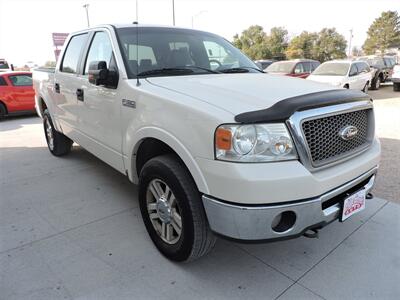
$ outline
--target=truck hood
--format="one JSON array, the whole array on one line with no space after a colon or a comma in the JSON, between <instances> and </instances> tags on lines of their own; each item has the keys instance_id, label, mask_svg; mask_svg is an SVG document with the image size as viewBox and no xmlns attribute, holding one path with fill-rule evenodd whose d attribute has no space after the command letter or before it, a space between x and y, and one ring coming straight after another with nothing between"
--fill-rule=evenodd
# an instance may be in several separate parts
<instances>
[{"instance_id":1,"label":"truck hood","mask_svg":"<svg viewBox=\"0 0 400 300\"><path fill-rule=\"evenodd\" d=\"M219 74L164 77L151 77L147 78L148 82L159 87L174 91L208 103L212 105L230 112L235 115L245 112L256 110L265 109L282 100L288 98L321 91L331 90L333 88L326 85L291 77L259 73L246 73L244 74Z\"/></svg>"}]
</instances>

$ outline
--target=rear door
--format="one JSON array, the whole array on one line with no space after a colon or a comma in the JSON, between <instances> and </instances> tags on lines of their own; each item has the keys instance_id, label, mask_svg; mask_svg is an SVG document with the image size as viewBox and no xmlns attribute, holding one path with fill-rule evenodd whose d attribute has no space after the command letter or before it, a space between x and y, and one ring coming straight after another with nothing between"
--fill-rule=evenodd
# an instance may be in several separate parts
<instances>
[{"instance_id":1,"label":"rear door","mask_svg":"<svg viewBox=\"0 0 400 300\"><path fill-rule=\"evenodd\" d=\"M358 88L361 90L363 90L366 84L371 81L371 75L369 67L365 62L357 62L356 64L358 72L357 78L358 76Z\"/></svg>"},{"instance_id":2,"label":"rear door","mask_svg":"<svg viewBox=\"0 0 400 300\"><path fill-rule=\"evenodd\" d=\"M361 91L358 75L358 71L357 67L355 63L352 63L350 68L348 78L349 84L349 88L352 89L360 89Z\"/></svg>"},{"instance_id":3,"label":"rear door","mask_svg":"<svg viewBox=\"0 0 400 300\"><path fill-rule=\"evenodd\" d=\"M73 36L69 41L58 69L55 74L54 87L55 96L54 99L56 109L57 107L56 116L60 122L63 131L66 135L79 142L78 116L80 113L78 105L77 92L80 82L78 76L80 69L80 65L81 55L87 42L88 33L81 33Z\"/></svg>"}]
</instances>

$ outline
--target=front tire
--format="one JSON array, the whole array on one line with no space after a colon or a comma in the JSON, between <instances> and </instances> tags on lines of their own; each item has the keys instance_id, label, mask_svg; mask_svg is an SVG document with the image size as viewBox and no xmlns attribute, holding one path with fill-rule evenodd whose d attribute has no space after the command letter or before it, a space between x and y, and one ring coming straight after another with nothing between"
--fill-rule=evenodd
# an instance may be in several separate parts
<instances>
[{"instance_id":1,"label":"front tire","mask_svg":"<svg viewBox=\"0 0 400 300\"><path fill-rule=\"evenodd\" d=\"M367 94L368 92L369 82L366 82L366 83L362 91Z\"/></svg>"},{"instance_id":2,"label":"front tire","mask_svg":"<svg viewBox=\"0 0 400 300\"><path fill-rule=\"evenodd\" d=\"M381 77L379 76L375 79L377 80L372 81L371 89L376 90L378 90L380 87L381 81Z\"/></svg>"},{"instance_id":3,"label":"front tire","mask_svg":"<svg viewBox=\"0 0 400 300\"><path fill-rule=\"evenodd\" d=\"M4 104L2 103L0 103L0 120L4 118L7 114L7 110Z\"/></svg>"},{"instance_id":4,"label":"front tire","mask_svg":"<svg viewBox=\"0 0 400 300\"><path fill-rule=\"evenodd\" d=\"M192 261L208 253L214 246L216 239L210 230L201 199L200 194L190 173L181 161L176 157L172 155L162 155L149 160L143 167L140 173L139 182L139 200L142 217L147 230L153 242L159 251L170 260L182 262Z\"/></svg>"},{"instance_id":5,"label":"front tire","mask_svg":"<svg viewBox=\"0 0 400 300\"><path fill-rule=\"evenodd\" d=\"M63 134L55 130L49 111L45 110L43 114L43 119L44 131L48 148L51 153L56 156L62 156L68 154L71 150L73 141L71 140Z\"/></svg>"}]
</instances>

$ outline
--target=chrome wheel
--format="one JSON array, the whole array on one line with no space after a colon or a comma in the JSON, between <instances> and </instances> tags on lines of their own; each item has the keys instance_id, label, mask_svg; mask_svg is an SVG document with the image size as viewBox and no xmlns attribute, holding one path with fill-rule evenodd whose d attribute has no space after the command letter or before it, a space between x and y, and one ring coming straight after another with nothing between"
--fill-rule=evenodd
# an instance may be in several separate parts
<instances>
[{"instance_id":1,"label":"chrome wheel","mask_svg":"<svg viewBox=\"0 0 400 300\"><path fill-rule=\"evenodd\" d=\"M50 122L48 118L47 118L45 122L46 135L49 148L51 149L49 150L54 150L54 140L52 127Z\"/></svg>"},{"instance_id":2,"label":"chrome wheel","mask_svg":"<svg viewBox=\"0 0 400 300\"><path fill-rule=\"evenodd\" d=\"M165 242L169 244L173 244L177 243L181 236L182 230L182 226L181 211L174 195L172 191L166 183L159 179L154 179L149 184L147 188L146 195L147 211L152 224L159 237Z\"/></svg>"}]
</instances>

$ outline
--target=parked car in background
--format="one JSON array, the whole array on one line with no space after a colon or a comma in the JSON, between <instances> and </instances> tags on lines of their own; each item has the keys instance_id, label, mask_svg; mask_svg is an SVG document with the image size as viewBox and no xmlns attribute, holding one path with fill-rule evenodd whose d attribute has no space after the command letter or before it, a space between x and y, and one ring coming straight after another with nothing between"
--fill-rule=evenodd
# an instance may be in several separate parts
<instances>
[{"instance_id":1,"label":"parked car in background","mask_svg":"<svg viewBox=\"0 0 400 300\"><path fill-rule=\"evenodd\" d=\"M14 70L14 66L13 65L8 63L5 59L0 59L0 72L5 72L12 71Z\"/></svg>"},{"instance_id":2,"label":"parked car in background","mask_svg":"<svg viewBox=\"0 0 400 300\"><path fill-rule=\"evenodd\" d=\"M392 56L384 56L383 59L385 64L387 68L388 76L387 75L387 80L391 81L393 72L393 69L396 64L396 61L394 57Z\"/></svg>"},{"instance_id":3,"label":"parked car in background","mask_svg":"<svg viewBox=\"0 0 400 300\"><path fill-rule=\"evenodd\" d=\"M365 61L369 65L372 70L372 78L370 86L373 90L379 89L381 83L383 83L388 80L391 75L393 67L395 64L394 58L384 58L380 56L365 56L357 58L358 61Z\"/></svg>"},{"instance_id":4,"label":"parked car in background","mask_svg":"<svg viewBox=\"0 0 400 300\"><path fill-rule=\"evenodd\" d=\"M32 73L28 72L7 72L3 73L0 73L0 119L7 115L29 113L35 112L35 94L32 85Z\"/></svg>"},{"instance_id":5,"label":"parked car in background","mask_svg":"<svg viewBox=\"0 0 400 300\"><path fill-rule=\"evenodd\" d=\"M330 84L331 86L341 87L349 89L361 90L367 93L372 76L370 68L366 62L362 61L335 60L322 63L307 79L312 81Z\"/></svg>"},{"instance_id":6,"label":"parked car in background","mask_svg":"<svg viewBox=\"0 0 400 300\"><path fill-rule=\"evenodd\" d=\"M259 66L261 70L264 70L273 63L276 61L274 60L256 60L255 62L257 66Z\"/></svg>"},{"instance_id":7,"label":"parked car in background","mask_svg":"<svg viewBox=\"0 0 400 300\"><path fill-rule=\"evenodd\" d=\"M296 59L294 60L290 60L274 62L270 66L265 69L265 72L272 74L276 74L289 76L303 78L307 78L311 72L313 72L321 63L315 60L303 59Z\"/></svg>"},{"instance_id":8,"label":"parked car in background","mask_svg":"<svg viewBox=\"0 0 400 300\"><path fill-rule=\"evenodd\" d=\"M392 79L393 85L393 90L396 91L400 91L400 65L395 65L393 69Z\"/></svg>"},{"instance_id":9,"label":"parked car in background","mask_svg":"<svg viewBox=\"0 0 400 300\"><path fill-rule=\"evenodd\" d=\"M74 141L116 169L138 185L139 204L145 226L156 247L167 257L176 261L190 261L208 253L215 243L215 235L248 242L294 238L304 234L312 238L319 229L337 219L344 220L365 207L365 200L374 183L380 156L380 145L374 133L374 113L371 98L360 91L346 90L288 77L263 74L254 63L223 38L211 33L189 29L135 25L104 25L71 34L53 73L33 71L37 111L42 117L49 151L56 156L67 155ZM220 53L218 59L209 51L210 45ZM211 69L212 64L220 65L217 69Z\"/></svg>"}]
</instances>

